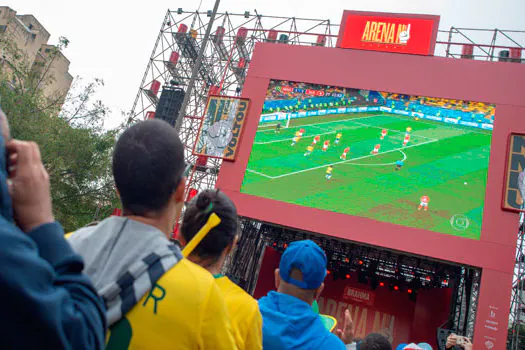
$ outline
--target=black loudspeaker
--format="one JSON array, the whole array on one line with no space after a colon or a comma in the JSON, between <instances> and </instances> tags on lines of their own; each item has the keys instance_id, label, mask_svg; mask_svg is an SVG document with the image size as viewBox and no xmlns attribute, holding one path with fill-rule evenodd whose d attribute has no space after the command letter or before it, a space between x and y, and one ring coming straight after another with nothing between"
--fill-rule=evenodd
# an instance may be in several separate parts
<instances>
[{"instance_id":1,"label":"black loudspeaker","mask_svg":"<svg viewBox=\"0 0 525 350\"><path fill-rule=\"evenodd\" d=\"M510 58L509 57L510 53L509 50L503 50L499 52L498 62L510 62Z\"/></svg>"},{"instance_id":2,"label":"black loudspeaker","mask_svg":"<svg viewBox=\"0 0 525 350\"><path fill-rule=\"evenodd\" d=\"M179 114L180 109L184 99L185 93L181 88L170 86L164 86L162 91L160 97L156 110L155 118L163 120L169 123L173 127L174 127Z\"/></svg>"}]
</instances>

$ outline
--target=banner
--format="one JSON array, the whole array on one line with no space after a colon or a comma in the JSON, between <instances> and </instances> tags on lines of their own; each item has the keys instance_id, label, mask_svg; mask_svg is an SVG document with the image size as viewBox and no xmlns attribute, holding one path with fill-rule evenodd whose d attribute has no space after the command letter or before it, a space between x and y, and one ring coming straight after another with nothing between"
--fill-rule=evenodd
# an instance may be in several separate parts
<instances>
[{"instance_id":1,"label":"banner","mask_svg":"<svg viewBox=\"0 0 525 350\"><path fill-rule=\"evenodd\" d=\"M327 90L329 91L314 89L307 89L298 87L286 86L276 86L274 90L286 93L292 93L303 94L307 95L311 97L332 97L341 98L345 96L345 94L340 92L333 91Z\"/></svg>"},{"instance_id":2,"label":"banner","mask_svg":"<svg viewBox=\"0 0 525 350\"><path fill-rule=\"evenodd\" d=\"M354 49L424 55L433 55L439 21L439 16L419 15L409 15L385 13L344 11L343 18L341 24L337 43L337 47Z\"/></svg>"},{"instance_id":3,"label":"banner","mask_svg":"<svg viewBox=\"0 0 525 350\"><path fill-rule=\"evenodd\" d=\"M343 299L349 301L357 302L358 303L362 303L368 306L374 306L375 293L371 291L357 288L347 285L344 290Z\"/></svg>"},{"instance_id":4,"label":"banner","mask_svg":"<svg viewBox=\"0 0 525 350\"><path fill-rule=\"evenodd\" d=\"M502 208L505 210L518 212L523 210L521 209L524 203L524 200L520 191L520 179L524 179L525 165L525 135L521 134L511 134L509 141L507 155L507 164L505 176L503 199Z\"/></svg>"},{"instance_id":5,"label":"banner","mask_svg":"<svg viewBox=\"0 0 525 350\"><path fill-rule=\"evenodd\" d=\"M206 108L204 116L193 151L193 155L199 155L218 158L233 161L235 158L240 139L245 118L247 115L250 102L248 99L243 99L235 97L219 96L210 96ZM274 120L282 116L274 114L268 117Z\"/></svg>"}]
</instances>

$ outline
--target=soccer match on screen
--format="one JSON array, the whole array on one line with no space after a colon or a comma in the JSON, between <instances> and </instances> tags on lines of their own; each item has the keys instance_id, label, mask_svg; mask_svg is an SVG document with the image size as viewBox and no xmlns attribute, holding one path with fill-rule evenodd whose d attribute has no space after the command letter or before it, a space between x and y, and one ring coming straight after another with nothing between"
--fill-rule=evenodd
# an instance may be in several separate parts
<instances>
[{"instance_id":1,"label":"soccer match on screen","mask_svg":"<svg viewBox=\"0 0 525 350\"><path fill-rule=\"evenodd\" d=\"M264 105L241 190L244 193L303 206L374 219L381 221L474 239L480 239L481 226L495 108L490 104L475 102L389 93L285 81L272 80L267 91Z\"/></svg>"}]
</instances>

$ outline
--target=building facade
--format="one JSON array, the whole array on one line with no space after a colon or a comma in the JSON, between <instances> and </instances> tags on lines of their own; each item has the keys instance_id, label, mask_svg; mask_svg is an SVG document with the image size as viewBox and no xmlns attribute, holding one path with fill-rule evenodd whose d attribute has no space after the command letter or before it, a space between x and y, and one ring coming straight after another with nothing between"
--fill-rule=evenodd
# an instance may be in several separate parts
<instances>
[{"instance_id":1,"label":"building facade","mask_svg":"<svg viewBox=\"0 0 525 350\"><path fill-rule=\"evenodd\" d=\"M71 86L73 78L69 71L70 62L56 46L48 44L50 34L38 20L32 15L18 15L16 11L6 6L0 6L0 36L2 36L16 46L24 56L25 64L36 77L35 81L36 87L42 90L44 96L57 102L61 107ZM12 58L2 49L2 61L6 66Z\"/></svg>"}]
</instances>

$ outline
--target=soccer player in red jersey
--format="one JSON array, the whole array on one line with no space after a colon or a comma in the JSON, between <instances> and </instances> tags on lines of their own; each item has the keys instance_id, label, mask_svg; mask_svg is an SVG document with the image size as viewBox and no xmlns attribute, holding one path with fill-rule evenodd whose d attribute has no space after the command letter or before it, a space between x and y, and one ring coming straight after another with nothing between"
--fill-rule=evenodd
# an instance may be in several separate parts
<instances>
[{"instance_id":1,"label":"soccer player in red jersey","mask_svg":"<svg viewBox=\"0 0 525 350\"><path fill-rule=\"evenodd\" d=\"M387 134L388 133L387 129L382 129L382 131L380 139L383 140Z\"/></svg>"},{"instance_id":2,"label":"soccer player in red jersey","mask_svg":"<svg viewBox=\"0 0 525 350\"><path fill-rule=\"evenodd\" d=\"M314 145L320 141L320 136L318 135L314 137L313 142Z\"/></svg>"},{"instance_id":3,"label":"soccer player in red jersey","mask_svg":"<svg viewBox=\"0 0 525 350\"><path fill-rule=\"evenodd\" d=\"M405 147L408 143L410 140L410 134L406 134L403 142L403 147Z\"/></svg>"},{"instance_id":4,"label":"soccer player in red jersey","mask_svg":"<svg viewBox=\"0 0 525 350\"><path fill-rule=\"evenodd\" d=\"M329 146L330 142L329 140L325 140L323 146L322 151L326 152Z\"/></svg>"},{"instance_id":5,"label":"soccer player in red jersey","mask_svg":"<svg viewBox=\"0 0 525 350\"><path fill-rule=\"evenodd\" d=\"M424 209L424 211L428 211L428 207L429 201L430 200L428 196L422 196L420 199L420 205L418 206L418 210Z\"/></svg>"},{"instance_id":6,"label":"soccer player in red jersey","mask_svg":"<svg viewBox=\"0 0 525 350\"><path fill-rule=\"evenodd\" d=\"M376 144L373 150L372 150L371 154L376 155L377 155L379 151L381 146L380 144Z\"/></svg>"},{"instance_id":7,"label":"soccer player in red jersey","mask_svg":"<svg viewBox=\"0 0 525 350\"><path fill-rule=\"evenodd\" d=\"M342 160L346 160L347 153L350 151L350 147L346 147L343 151L343 152L340 158Z\"/></svg>"}]
</instances>

